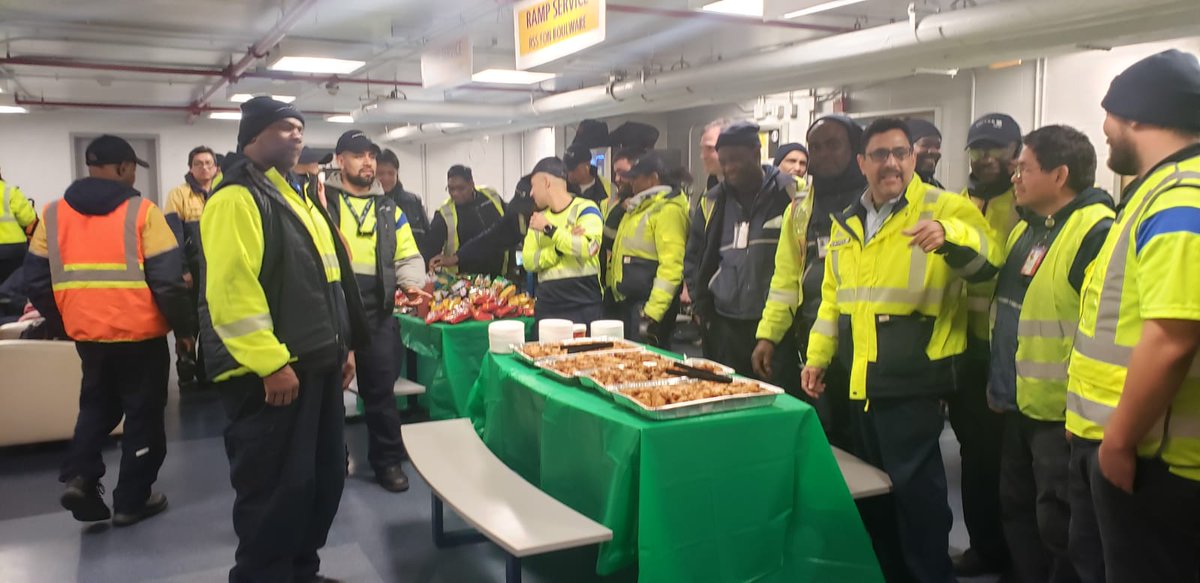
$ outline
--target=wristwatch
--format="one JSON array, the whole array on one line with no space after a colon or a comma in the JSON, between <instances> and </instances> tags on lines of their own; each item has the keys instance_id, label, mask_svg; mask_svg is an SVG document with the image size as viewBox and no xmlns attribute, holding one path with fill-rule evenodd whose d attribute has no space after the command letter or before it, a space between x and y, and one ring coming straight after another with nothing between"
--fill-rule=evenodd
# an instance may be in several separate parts
<instances>
[{"instance_id":1,"label":"wristwatch","mask_svg":"<svg viewBox=\"0 0 1200 583\"><path fill-rule=\"evenodd\" d=\"M542 230L545 235L549 236L553 236L553 235L557 228L554 224L547 224Z\"/></svg>"}]
</instances>

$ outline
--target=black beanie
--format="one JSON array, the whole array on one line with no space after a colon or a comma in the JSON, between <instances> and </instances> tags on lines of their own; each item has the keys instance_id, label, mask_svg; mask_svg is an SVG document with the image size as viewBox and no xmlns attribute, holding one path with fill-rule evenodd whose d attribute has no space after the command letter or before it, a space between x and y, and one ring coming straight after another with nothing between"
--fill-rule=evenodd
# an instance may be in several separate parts
<instances>
[{"instance_id":1,"label":"black beanie","mask_svg":"<svg viewBox=\"0 0 1200 583\"><path fill-rule=\"evenodd\" d=\"M778 167L788 154L795 151L799 151L804 153L807 158L808 154L808 150L802 144L796 143L787 143L778 147L775 153L773 161L774 166Z\"/></svg>"},{"instance_id":2,"label":"black beanie","mask_svg":"<svg viewBox=\"0 0 1200 583\"><path fill-rule=\"evenodd\" d=\"M742 146L751 148L756 150L760 148L759 134L760 128L758 125L751 122L742 121L733 123L724 128L719 135L716 145L716 149L719 150L726 146Z\"/></svg>"},{"instance_id":3,"label":"black beanie","mask_svg":"<svg viewBox=\"0 0 1200 583\"><path fill-rule=\"evenodd\" d=\"M1125 119L1170 128L1192 131L1200 131L1200 63L1196 56L1173 49L1169 49L1141 60L1131 66L1114 78L1107 93L1102 102L1102 106L1107 112Z\"/></svg>"},{"instance_id":4,"label":"black beanie","mask_svg":"<svg viewBox=\"0 0 1200 583\"><path fill-rule=\"evenodd\" d=\"M922 138L931 136L936 137L940 140L942 135L936 126L932 123L926 120L918 118L910 118L905 120L911 139L914 144Z\"/></svg>"},{"instance_id":5,"label":"black beanie","mask_svg":"<svg viewBox=\"0 0 1200 583\"><path fill-rule=\"evenodd\" d=\"M303 126L304 120L302 114L291 105L273 99L267 96L257 96L241 104L242 115L238 135L238 145L239 151L268 127L281 119L290 118L297 119Z\"/></svg>"}]
</instances>

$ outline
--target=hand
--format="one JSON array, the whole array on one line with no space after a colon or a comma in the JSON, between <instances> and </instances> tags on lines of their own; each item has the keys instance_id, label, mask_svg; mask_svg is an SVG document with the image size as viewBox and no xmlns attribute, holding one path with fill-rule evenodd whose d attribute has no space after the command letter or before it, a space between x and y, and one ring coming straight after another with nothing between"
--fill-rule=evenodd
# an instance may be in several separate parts
<instances>
[{"instance_id":1,"label":"hand","mask_svg":"<svg viewBox=\"0 0 1200 583\"><path fill-rule=\"evenodd\" d=\"M772 374L771 363L775 348L775 344L769 340L763 339L759 339L752 353L752 367L755 373L765 380L771 379Z\"/></svg>"},{"instance_id":2,"label":"hand","mask_svg":"<svg viewBox=\"0 0 1200 583\"><path fill-rule=\"evenodd\" d=\"M352 350L348 355L346 360L342 368L342 387L344 391L349 389L352 380L355 378L356 370L355 356Z\"/></svg>"},{"instance_id":3,"label":"hand","mask_svg":"<svg viewBox=\"0 0 1200 583\"><path fill-rule=\"evenodd\" d=\"M286 406L290 404L297 398L299 390L299 380L291 366L286 364L283 368L263 379L265 398L267 404L273 406Z\"/></svg>"},{"instance_id":4,"label":"hand","mask_svg":"<svg viewBox=\"0 0 1200 583\"><path fill-rule=\"evenodd\" d=\"M546 226L550 224L542 212L534 212L529 219L529 228L540 232L544 230Z\"/></svg>"},{"instance_id":5,"label":"hand","mask_svg":"<svg viewBox=\"0 0 1200 583\"><path fill-rule=\"evenodd\" d=\"M196 342L195 338L188 336L176 336L177 351L185 353L189 355L194 355L195 344Z\"/></svg>"},{"instance_id":6,"label":"hand","mask_svg":"<svg viewBox=\"0 0 1200 583\"><path fill-rule=\"evenodd\" d=\"M802 372L801 386L805 393L814 398L819 398L826 388L823 379L825 368L806 366Z\"/></svg>"},{"instance_id":7,"label":"hand","mask_svg":"<svg viewBox=\"0 0 1200 583\"><path fill-rule=\"evenodd\" d=\"M658 346L662 344L661 331L661 324L653 319L643 314L641 317L647 321L646 331L645 335L646 339L646 343L650 344L654 346Z\"/></svg>"},{"instance_id":8,"label":"hand","mask_svg":"<svg viewBox=\"0 0 1200 583\"><path fill-rule=\"evenodd\" d=\"M681 304L691 304L692 300L686 283L683 283L680 298Z\"/></svg>"},{"instance_id":9,"label":"hand","mask_svg":"<svg viewBox=\"0 0 1200 583\"><path fill-rule=\"evenodd\" d=\"M912 228L904 231L903 234L912 237L911 246L917 246L927 253L935 251L945 244L945 231L941 224L932 220L922 220Z\"/></svg>"},{"instance_id":10,"label":"hand","mask_svg":"<svg viewBox=\"0 0 1200 583\"><path fill-rule=\"evenodd\" d=\"M184 272L182 278L184 284L186 288L191 289L194 283L192 274L189 272Z\"/></svg>"},{"instance_id":11,"label":"hand","mask_svg":"<svg viewBox=\"0 0 1200 583\"><path fill-rule=\"evenodd\" d=\"M1104 477L1117 488L1129 494L1133 494L1134 480L1136 469L1136 448L1122 448L1107 441L1102 441L1098 454L1099 466Z\"/></svg>"},{"instance_id":12,"label":"hand","mask_svg":"<svg viewBox=\"0 0 1200 583\"><path fill-rule=\"evenodd\" d=\"M432 299L432 295L420 288L413 286L409 286L404 289L405 301L401 304L404 305L415 306Z\"/></svg>"},{"instance_id":13,"label":"hand","mask_svg":"<svg viewBox=\"0 0 1200 583\"><path fill-rule=\"evenodd\" d=\"M444 264L445 260L444 256L441 254L437 254L429 260L428 267L428 272L434 272L441 268Z\"/></svg>"}]
</instances>

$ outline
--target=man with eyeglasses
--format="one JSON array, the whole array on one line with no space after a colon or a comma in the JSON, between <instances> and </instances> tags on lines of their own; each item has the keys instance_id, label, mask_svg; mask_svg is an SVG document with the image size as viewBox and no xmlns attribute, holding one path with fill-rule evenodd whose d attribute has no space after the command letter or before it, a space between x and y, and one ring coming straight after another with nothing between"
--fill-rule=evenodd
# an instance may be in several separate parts
<instances>
[{"instance_id":1,"label":"man with eyeglasses","mask_svg":"<svg viewBox=\"0 0 1200 583\"><path fill-rule=\"evenodd\" d=\"M992 278L1003 254L980 212L967 199L932 188L915 177L915 160L907 127L899 118L880 118L864 131L865 146L856 160L868 182L867 191L848 208L834 215L817 318L810 331L806 366L802 374L802 388L815 399L825 390L824 373L835 356L850 370L849 392L857 455L888 473L893 483L893 500L903 562L910 579L927 583L948 583L956 581L947 548L952 521L939 442L944 423L940 401L956 392L958 358L966 348L964 282Z\"/></svg>"},{"instance_id":2,"label":"man with eyeglasses","mask_svg":"<svg viewBox=\"0 0 1200 583\"><path fill-rule=\"evenodd\" d=\"M970 542L969 548L955 559L956 573L963 577L1002 572L1008 566L1009 557L1002 531L999 502L1000 457L1003 417L988 407L986 393L990 355L989 340L992 298L996 282L988 281L967 286L969 344L965 360L962 388L948 401L950 422L960 443L963 512ZM963 192L983 213L999 244L1003 244L1020 219L1015 202L1012 180L1021 148L1022 133L1016 121L1006 114L990 113L975 121L968 131L967 148L971 171L968 186Z\"/></svg>"},{"instance_id":3,"label":"man with eyeglasses","mask_svg":"<svg viewBox=\"0 0 1200 583\"><path fill-rule=\"evenodd\" d=\"M408 479L401 467L403 452L400 417L393 395L393 385L399 374L398 348L399 336L397 321L392 317L398 288L409 302L430 297L422 290L425 280L424 264L406 216L386 194L375 173L380 149L361 130L349 130L340 137L335 152L340 172L325 181L325 191L329 214L350 251L351 263L367 318L369 343L355 353L358 390L363 402L368 435L368 460L380 485L391 493L408 490Z\"/></svg>"},{"instance_id":4,"label":"man with eyeglasses","mask_svg":"<svg viewBox=\"0 0 1200 583\"><path fill-rule=\"evenodd\" d=\"M175 235L179 248L183 250L184 262L183 280L192 295L193 315L198 302L198 289L193 283L198 280L201 248L199 222L206 203L210 195L214 179L219 170L214 151L207 146L198 146L189 152L188 159L189 171L184 175L185 183L171 190L168 194L164 212L168 224ZM195 337L191 339L192 350L185 350L180 338L176 337L176 367L180 391L196 389L203 378L203 365L195 348Z\"/></svg>"},{"instance_id":5,"label":"man with eyeglasses","mask_svg":"<svg viewBox=\"0 0 1200 583\"><path fill-rule=\"evenodd\" d=\"M450 198L436 211L427 235L426 252L438 252L433 258L427 258L431 269L443 269L452 273L504 275L508 268L509 248L494 248L479 258L458 257L458 252L462 245L499 223L506 212L506 207L497 192L487 187L476 187L471 168L461 165L453 165L447 173L447 191Z\"/></svg>"}]
</instances>

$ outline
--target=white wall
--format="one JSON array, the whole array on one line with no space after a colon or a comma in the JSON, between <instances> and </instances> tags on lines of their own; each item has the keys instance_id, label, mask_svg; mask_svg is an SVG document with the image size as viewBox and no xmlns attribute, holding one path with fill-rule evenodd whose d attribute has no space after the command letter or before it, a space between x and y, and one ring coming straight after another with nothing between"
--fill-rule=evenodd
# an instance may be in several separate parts
<instances>
[{"instance_id":1,"label":"white wall","mask_svg":"<svg viewBox=\"0 0 1200 583\"><path fill-rule=\"evenodd\" d=\"M1047 62L1043 101L1043 124L1059 123L1073 126L1086 134L1097 149L1099 161L1096 182L1114 194L1119 194L1117 179L1104 163L1107 158L1107 148L1102 126L1105 115L1100 103L1112 79L1125 68L1142 58L1169 48L1173 48L1200 55L1200 36L1166 42L1142 44L1116 48L1110 51L1092 51L1052 58Z\"/></svg>"},{"instance_id":2,"label":"white wall","mask_svg":"<svg viewBox=\"0 0 1200 583\"><path fill-rule=\"evenodd\" d=\"M34 112L22 115L0 115L0 164L6 182L19 186L41 206L60 197L73 180L72 134L90 134L107 133L157 137L158 142L160 196L165 196L170 189L182 183L187 169L187 153L197 145L206 145L221 153L233 150L236 144L238 122L202 119L189 126L183 114L71 110L52 112ZM306 142L319 147L332 147L339 136L348 126L318 121L311 121L306 129Z\"/></svg>"}]
</instances>

